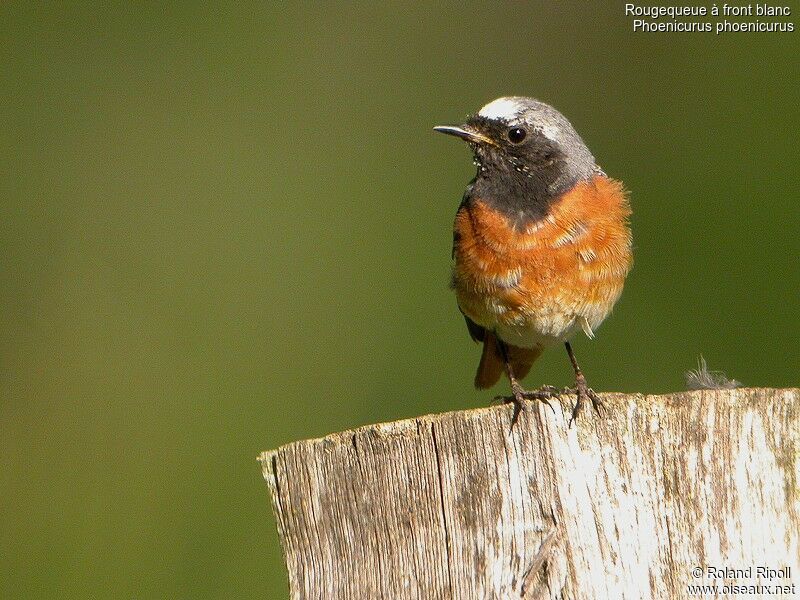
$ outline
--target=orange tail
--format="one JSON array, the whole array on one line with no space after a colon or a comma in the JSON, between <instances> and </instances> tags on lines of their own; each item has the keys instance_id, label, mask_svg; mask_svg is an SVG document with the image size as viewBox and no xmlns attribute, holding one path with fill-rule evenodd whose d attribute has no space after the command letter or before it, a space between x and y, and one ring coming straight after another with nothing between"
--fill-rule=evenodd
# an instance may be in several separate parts
<instances>
[{"instance_id":1,"label":"orange tail","mask_svg":"<svg viewBox=\"0 0 800 600\"><path fill-rule=\"evenodd\" d=\"M484 337L482 352L474 383L475 387L479 389L486 389L491 387L497 383L504 370L504 361L497 344L496 338L494 334L486 331Z\"/></svg>"},{"instance_id":2,"label":"orange tail","mask_svg":"<svg viewBox=\"0 0 800 600\"><path fill-rule=\"evenodd\" d=\"M482 353L474 383L477 389L487 389L496 384L505 370L505 363L495 335L487 331L484 338ZM521 380L528 374L534 361L540 356L543 350L541 347L530 348L522 348L510 345L506 345L512 370L516 379Z\"/></svg>"}]
</instances>

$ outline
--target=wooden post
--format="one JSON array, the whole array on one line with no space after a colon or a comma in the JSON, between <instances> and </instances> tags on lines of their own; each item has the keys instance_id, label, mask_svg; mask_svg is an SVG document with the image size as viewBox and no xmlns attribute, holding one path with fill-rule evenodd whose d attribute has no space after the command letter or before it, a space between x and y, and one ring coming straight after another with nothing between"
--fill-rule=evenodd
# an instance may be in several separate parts
<instances>
[{"instance_id":1,"label":"wooden post","mask_svg":"<svg viewBox=\"0 0 800 600\"><path fill-rule=\"evenodd\" d=\"M534 598L569 599L666 599L731 596L722 586L773 586L746 597L797 597L800 593L800 389L737 389L650 396L635 394L604 394L607 410L601 419L588 410L571 429L566 425L574 396L553 402L554 411L539 403L528 405L511 431L511 406L497 406L368 426L319 439L293 443L260 456L284 548L292 600L478 600Z\"/></svg>"}]
</instances>

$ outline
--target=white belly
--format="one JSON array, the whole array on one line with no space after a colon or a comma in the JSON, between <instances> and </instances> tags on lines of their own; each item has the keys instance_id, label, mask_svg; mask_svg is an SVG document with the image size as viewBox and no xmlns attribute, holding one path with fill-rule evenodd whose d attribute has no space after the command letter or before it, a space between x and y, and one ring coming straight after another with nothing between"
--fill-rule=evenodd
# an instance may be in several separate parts
<instances>
[{"instance_id":1,"label":"white belly","mask_svg":"<svg viewBox=\"0 0 800 600\"><path fill-rule=\"evenodd\" d=\"M528 318L524 323L514 324L499 322L495 324L494 331L501 340L512 345L525 348L544 347L565 342L572 338L581 327L580 320L576 315L558 314L541 314L532 319Z\"/></svg>"}]
</instances>

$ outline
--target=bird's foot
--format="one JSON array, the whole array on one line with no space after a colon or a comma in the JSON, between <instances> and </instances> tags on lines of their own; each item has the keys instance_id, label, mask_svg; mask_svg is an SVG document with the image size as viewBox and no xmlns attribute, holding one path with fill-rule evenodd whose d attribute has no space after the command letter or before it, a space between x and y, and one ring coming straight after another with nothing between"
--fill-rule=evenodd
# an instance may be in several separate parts
<instances>
[{"instance_id":1,"label":"bird's foot","mask_svg":"<svg viewBox=\"0 0 800 600\"><path fill-rule=\"evenodd\" d=\"M505 404L514 403L514 412L512 418L512 429L515 424L520 413L524 407L525 401L537 400L545 404L555 413L554 409L549 400L560 395L564 391L553 386L546 385L534 390L525 390L518 384L512 386L512 396L499 396L495 397L495 401L501 401Z\"/></svg>"},{"instance_id":2,"label":"bird's foot","mask_svg":"<svg viewBox=\"0 0 800 600\"><path fill-rule=\"evenodd\" d=\"M553 411L553 408L549 401L550 399L558 396L564 392L560 389L553 386L544 385L534 390L524 390L520 388L518 391L519 395L525 400L537 400L544 403ZM515 399L517 394L515 392Z\"/></svg>"},{"instance_id":3,"label":"bird's foot","mask_svg":"<svg viewBox=\"0 0 800 600\"><path fill-rule=\"evenodd\" d=\"M573 409L571 417L569 421L570 428L581 412L586 402L591 401L593 407L598 416L602 416L605 406L602 400L596 392L588 387L584 376L581 372L576 378L576 385L572 388L565 388L564 392L577 395L576 403Z\"/></svg>"}]
</instances>

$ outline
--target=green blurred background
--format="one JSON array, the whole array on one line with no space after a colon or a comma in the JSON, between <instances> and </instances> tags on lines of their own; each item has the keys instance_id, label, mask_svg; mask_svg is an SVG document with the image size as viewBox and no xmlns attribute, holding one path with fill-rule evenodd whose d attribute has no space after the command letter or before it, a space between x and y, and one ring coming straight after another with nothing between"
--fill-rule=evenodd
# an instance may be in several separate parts
<instances>
[{"instance_id":1,"label":"green blurred background","mask_svg":"<svg viewBox=\"0 0 800 600\"><path fill-rule=\"evenodd\" d=\"M287 598L285 575L275 525L255 456L262 449L359 425L488 404L493 394L470 388L479 350L469 339L448 287L452 217L473 170L466 146L431 132L433 124L454 122L499 95L530 94L555 105L571 119L608 173L625 181L632 194L636 263L621 301L595 341L577 340L576 351L593 386L603 390L662 392L683 389L683 374L702 352L711 365L752 386L797 385L800 200L798 181L799 34L634 34L621 2L454 3L450 5L307 4L290 7L266 4L53 6L6 2L0 8L2 111L0 182L1 215L0 396L0 598ZM572 373L564 352L553 349L537 364L527 383L567 385Z\"/></svg>"}]
</instances>

